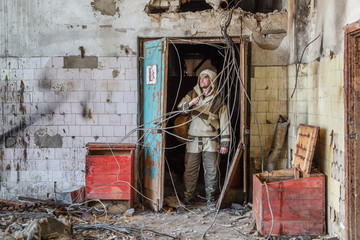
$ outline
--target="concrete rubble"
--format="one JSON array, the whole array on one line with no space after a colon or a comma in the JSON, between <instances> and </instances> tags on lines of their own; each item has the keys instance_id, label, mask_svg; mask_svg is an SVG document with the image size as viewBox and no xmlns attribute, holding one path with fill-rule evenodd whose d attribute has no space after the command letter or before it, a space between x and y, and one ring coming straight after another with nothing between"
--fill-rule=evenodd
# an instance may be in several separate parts
<instances>
[{"instance_id":1,"label":"concrete rubble","mask_svg":"<svg viewBox=\"0 0 360 240\"><path fill-rule=\"evenodd\" d=\"M204 202L201 202L178 214L174 207L168 206L164 207L162 211L157 213L138 207L115 211L111 211L107 208L105 212L99 205L107 206L116 204L117 201L105 201L101 204L98 203L92 206L71 205L62 203L57 203L51 200L44 200L19 197L22 199L27 199L32 201L25 202L0 200L1 208L0 214L1 224L0 239L16 240L27 239L138 239L146 237L146 239L198 239L212 223L215 213L208 211ZM230 239L239 239L239 236L245 235L256 237L255 224L254 220L244 215L251 211L248 204L241 207L237 205L238 210L229 208L220 210L218 216L219 221L208 231L207 236L211 239L215 239L221 236Z\"/></svg>"},{"instance_id":2,"label":"concrete rubble","mask_svg":"<svg viewBox=\"0 0 360 240\"><path fill-rule=\"evenodd\" d=\"M164 207L161 212L155 212L145 209L139 205L134 208L112 211L114 205L121 205L122 201L105 201L87 206L78 205L74 206L62 203L57 203L51 200L40 200L20 197L22 199L30 199L30 202L0 200L0 230L0 239L12 240L35 239L158 239L200 239L207 229L206 239L267 239L263 236L259 236L256 230L255 221L252 217L252 204L232 204L230 208L221 209L218 214L208 210L204 201L197 202L192 206L179 212L173 196L166 200L170 203ZM334 238L322 237L300 236L296 237L272 237L271 239L295 240L306 239L332 239ZM212 225L215 215L217 221ZM99 206L107 206L105 210Z\"/></svg>"}]
</instances>

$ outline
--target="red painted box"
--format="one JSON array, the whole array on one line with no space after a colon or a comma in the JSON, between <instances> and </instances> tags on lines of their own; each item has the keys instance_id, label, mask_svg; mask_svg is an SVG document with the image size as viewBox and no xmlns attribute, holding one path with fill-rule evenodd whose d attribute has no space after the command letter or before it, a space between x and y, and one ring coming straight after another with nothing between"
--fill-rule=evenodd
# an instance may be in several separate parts
<instances>
[{"instance_id":1,"label":"red painted box","mask_svg":"<svg viewBox=\"0 0 360 240\"><path fill-rule=\"evenodd\" d=\"M88 150L86 157L86 161L85 194L87 199L118 200L129 200L129 206L133 207L133 188L131 187L134 183L133 175L134 165L134 157L136 145L132 144L118 144L96 143L88 143L86 146Z\"/></svg>"},{"instance_id":2,"label":"red painted box","mask_svg":"<svg viewBox=\"0 0 360 240\"><path fill-rule=\"evenodd\" d=\"M274 219L274 225L271 235L277 236L281 235L290 236L308 235L313 236L321 235L325 233L325 177L323 173L310 174L311 166L319 128L314 126L300 125L296 145L294 158L293 162L294 168L267 172L253 175L253 215L256 221L257 231L263 235L269 235L272 224L272 219L268 199L270 199L270 203Z\"/></svg>"}]
</instances>

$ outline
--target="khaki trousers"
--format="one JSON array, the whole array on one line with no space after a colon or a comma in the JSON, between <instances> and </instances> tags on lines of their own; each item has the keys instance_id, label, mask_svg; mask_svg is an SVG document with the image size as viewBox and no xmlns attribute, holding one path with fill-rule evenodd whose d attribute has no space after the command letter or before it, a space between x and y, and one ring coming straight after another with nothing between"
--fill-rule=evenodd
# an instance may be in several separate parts
<instances>
[{"instance_id":1,"label":"khaki trousers","mask_svg":"<svg viewBox=\"0 0 360 240\"><path fill-rule=\"evenodd\" d=\"M191 195L195 191L198 178L199 174L201 158L203 162L204 174L205 188L208 198L214 195L218 180L217 170L218 164L218 152L219 144L217 140L211 140L208 138L195 137L192 142L188 142L186 147L185 162L184 182L185 186L185 195Z\"/></svg>"}]
</instances>

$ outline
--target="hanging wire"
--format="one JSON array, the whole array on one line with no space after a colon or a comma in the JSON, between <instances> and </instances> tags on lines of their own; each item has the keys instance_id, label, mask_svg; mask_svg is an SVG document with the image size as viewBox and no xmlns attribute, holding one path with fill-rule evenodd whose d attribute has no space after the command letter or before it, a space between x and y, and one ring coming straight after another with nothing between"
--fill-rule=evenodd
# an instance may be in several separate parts
<instances>
[{"instance_id":1,"label":"hanging wire","mask_svg":"<svg viewBox=\"0 0 360 240\"><path fill-rule=\"evenodd\" d=\"M300 61L295 65L296 69L295 83L293 91L291 95L290 100L292 99L295 92L297 88L298 76L299 71L300 67L300 65L302 62L303 56L305 52L306 49L322 35L320 33L319 35L305 46L302 52L300 59Z\"/></svg>"}]
</instances>

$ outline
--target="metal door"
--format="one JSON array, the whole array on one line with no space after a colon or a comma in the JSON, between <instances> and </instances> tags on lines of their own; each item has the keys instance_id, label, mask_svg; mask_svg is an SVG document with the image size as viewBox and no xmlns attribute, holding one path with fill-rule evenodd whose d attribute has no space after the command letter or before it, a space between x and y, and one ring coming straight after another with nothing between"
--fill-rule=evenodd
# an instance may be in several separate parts
<instances>
[{"instance_id":1,"label":"metal door","mask_svg":"<svg viewBox=\"0 0 360 240\"><path fill-rule=\"evenodd\" d=\"M141 135L143 145L144 187L144 193L147 198L146 201L150 207L157 211L161 209L163 204L164 166L164 149L165 135L161 128L166 126L166 123L162 121L166 112L166 98L167 76L167 39L154 40L144 41L142 47L143 58L142 63L142 79L141 84L142 94L141 98L142 106L141 122L145 125Z\"/></svg>"}]
</instances>

